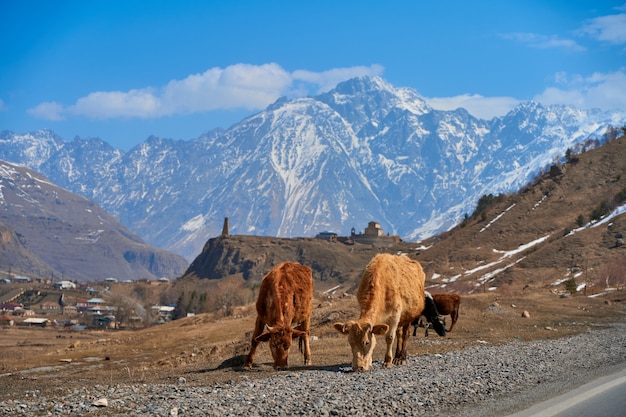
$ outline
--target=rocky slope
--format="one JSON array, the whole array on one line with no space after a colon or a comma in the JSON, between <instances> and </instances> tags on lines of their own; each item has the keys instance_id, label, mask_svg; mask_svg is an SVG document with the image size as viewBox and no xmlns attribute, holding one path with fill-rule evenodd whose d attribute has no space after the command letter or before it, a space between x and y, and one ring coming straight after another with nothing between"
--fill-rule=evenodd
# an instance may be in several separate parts
<instances>
[{"instance_id":1,"label":"rocky slope","mask_svg":"<svg viewBox=\"0 0 626 417\"><path fill-rule=\"evenodd\" d=\"M80 281L101 280L107 277L114 277L120 279L158 278L163 276L174 277L182 273L187 263L179 256L150 246L123 226L94 202L56 186L43 176L27 168L0 161L0 223L6 226L2 233L4 249L0 258L2 262L0 266L6 273L10 267L13 272L38 277L70 279Z\"/></svg>"}]
</instances>

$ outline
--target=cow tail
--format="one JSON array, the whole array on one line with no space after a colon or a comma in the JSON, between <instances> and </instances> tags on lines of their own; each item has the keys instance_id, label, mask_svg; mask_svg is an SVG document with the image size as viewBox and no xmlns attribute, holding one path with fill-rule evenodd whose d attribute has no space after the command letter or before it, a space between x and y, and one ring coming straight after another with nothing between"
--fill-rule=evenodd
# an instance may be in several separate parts
<instances>
[{"instance_id":1,"label":"cow tail","mask_svg":"<svg viewBox=\"0 0 626 417\"><path fill-rule=\"evenodd\" d=\"M299 349L300 353L303 353L303 349L304 339L301 335L299 338Z\"/></svg>"}]
</instances>

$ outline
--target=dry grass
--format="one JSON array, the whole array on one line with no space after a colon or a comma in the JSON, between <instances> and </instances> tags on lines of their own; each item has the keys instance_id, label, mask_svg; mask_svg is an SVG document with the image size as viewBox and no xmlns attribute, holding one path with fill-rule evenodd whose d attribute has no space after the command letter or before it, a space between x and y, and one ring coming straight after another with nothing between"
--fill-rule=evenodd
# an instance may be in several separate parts
<instances>
[{"instance_id":1,"label":"dry grass","mask_svg":"<svg viewBox=\"0 0 626 417\"><path fill-rule=\"evenodd\" d=\"M234 317L222 318L213 314L203 314L138 331L92 331L76 332L55 329L13 328L0 328L0 381L5 388L0 395L0 399L20 397L25 390L36 389L44 391L94 384L137 383L170 383L183 376L190 384L212 385L239 379L243 376L258 378L273 375L271 355L266 344L260 345L253 371L243 371L241 366L247 350L255 318L253 304L238 309ZM566 336L622 320L626 311L623 291L617 291L595 298L580 296L561 298L547 290L524 292L511 290L507 292L469 295L462 298L459 321L452 332L440 339L433 331L426 339L422 328L409 344L409 355L425 355L460 349L473 345L496 344ZM330 369L349 365L351 358L347 341L332 328L332 323L357 317L358 312L355 298L327 299L320 295L314 301L312 324L312 342L313 364L308 369ZM302 356L294 343L290 357L291 369L304 369ZM384 342L380 339L375 352L375 360L383 360ZM530 312L530 318L521 317L524 310Z\"/></svg>"}]
</instances>

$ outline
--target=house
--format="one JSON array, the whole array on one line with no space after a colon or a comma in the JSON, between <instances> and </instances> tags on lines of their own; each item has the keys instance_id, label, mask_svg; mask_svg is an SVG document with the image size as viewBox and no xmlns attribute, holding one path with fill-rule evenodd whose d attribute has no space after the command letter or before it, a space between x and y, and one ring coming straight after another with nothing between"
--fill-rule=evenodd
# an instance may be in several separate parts
<instances>
[{"instance_id":1,"label":"house","mask_svg":"<svg viewBox=\"0 0 626 417\"><path fill-rule=\"evenodd\" d=\"M92 324L94 327L101 328L106 328L115 329L116 327L116 320L115 316L111 315L106 315L108 316L95 316L94 315Z\"/></svg>"},{"instance_id":2,"label":"house","mask_svg":"<svg viewBox=\"0 0 626 417\"><path fill-rule=\"evenodd\" d=\"M24 276L16 276L11 279L15 282L22 283L27 283L31 281L31 278Z\"/></svg>"},{"instance_id":3,"label":"house","mask_svg":"<svg viewBox=\"0 0 626 417\"><path fill-rule=\"evenodd\" d=\"M317 234L315 237L317 239L327 240L332 242L336 241L338 235L337 234L337 233L326 231L325 231Z\"/></svg>"},{"instance_id":4,"label":"house","mask_svg":"<svg viewBox=\"0 0 626 417\"><path fill-rule=\"evenodd\" d=\"M60 309L60 305L56 302L47 301L42 303L41 304L41 310L58 310Z\"/></svg>"},{"instance_id":5,"label":"house","mask_svg":"<svg viewBox=\"0 0 626 417\"><path fill-rule=\"evenodd\" d=\"M153 322L164 323L172 320L173 315L175 308L174 306L152 306L151 308L152 312Z\"/></svg>"},{"instance_id":6,"label":"house","mask_svg":"<svg viewBox=\"0 0 626 417\"><path fill-rule=\"evenodd\" d=\"M78 313L78 308L75 306L65 306L63 309L63 314L68 315L74 315Z\"/></svg>"},{"instance_id":7,"label":"house","mask_svg":"<svg viewBox=\"0 0 626 417\"><path fill-rule=\"evenodd\" d=\"M31 317L26 319L20 323L21 325L30 326L34 326L45 327L49 325L50 324L50 320L43 318L37 318Z\"/></svg>"},{"instance_id":8,"label":"house","mask_svg":"<svg viewBox=\"0 0 626 417\"><path fill-rule=\"evenodd\" d=\"M103 299L99 298L91 298L86 301L88 307L100 307L104 305L105 303L105 301Z\"/></svg>"},{"instance_id":9,"label":"house","mask_svg":"<svg viewBox=\"0 0 626 417\"><path fill-rule=\"evenodd\" d=\"M14 302L10 302L2 303L0 306L0 310L3 311L9 311L11 312L24 308L24 305L20 303Z\"/></svg>"},{"instance_id":10,"label":"house","mask_svg":"<svg viewBox=\"0 0 626 417\"><path fill-rule=\"evenodd\" d=\"M77 287L75 283L70 281L61 281L54 283L54 288L57 289L63 290L66 289L76 289Z\"/></svg>"},{"instance_id":11,"label":"house","mask_svg":"<svg viewBox=\"0 0 626 417\"><path fill-rule=\"evenodd\" d=\"M35 315L35 312L32 310L24 308L18 308L20 309L15 309L13 312L13 316L24 317L31 317Z\"/></svg>"},{"instance_id":12,"label":"house","mask_svg":"<svg viewBox=\"0 0 626 417\"><path fill-rule=\"evenodd\" d=\"M15 324L15 322L13 318L9 316L3 315L5 316L0 316L0 326L14 326Z\"/></svg>"},{"instance_id":13,"label":"house","mask_svg":"<svg viewBox=\"0 0 626 417\"><path fill-rule=\"evenodd\" d=\"M76 308L80 310L85 310L89 307L87 299L82 299L82 298L76 300Z\"/></svg>"}]
</instances>

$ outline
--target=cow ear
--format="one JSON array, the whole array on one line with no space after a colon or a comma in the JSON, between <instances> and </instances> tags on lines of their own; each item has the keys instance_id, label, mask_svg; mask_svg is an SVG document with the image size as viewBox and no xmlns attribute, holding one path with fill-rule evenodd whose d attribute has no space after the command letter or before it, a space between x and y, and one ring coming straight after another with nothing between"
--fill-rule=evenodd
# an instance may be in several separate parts
<instances>
[{"instance_id":1,"label":"cow ear","mask_svg":"<svg viewBox=\"0 0 626 417\"><path fill-rule=\"evenodd\" d=\"M350 326L349 323L335 323L334 326L335 329L339 332L345 335L349 333Z\"/></svg>"},{"instance_id":2,"label":"cow ear","mask_svg":"<svg viewBox=\"0 0 626 417\"><path fill-rule=\"evenodd\" d=\"M265 331L255 338L256 341L261 342L265 342L269 340L272 333Z\"/></svg>"},{"instance_id":3,"label":"cow ear","mask_svg":"<svg viewBox=\"0 0 626 417\"><path fill-rule=\"evenodd\" d=\"M378 335L382 335L386 334L389 329L389 326L386 324L376 324L378 325L374 325L372 332L373 334Z\"/></svg>"}]
</instances>

